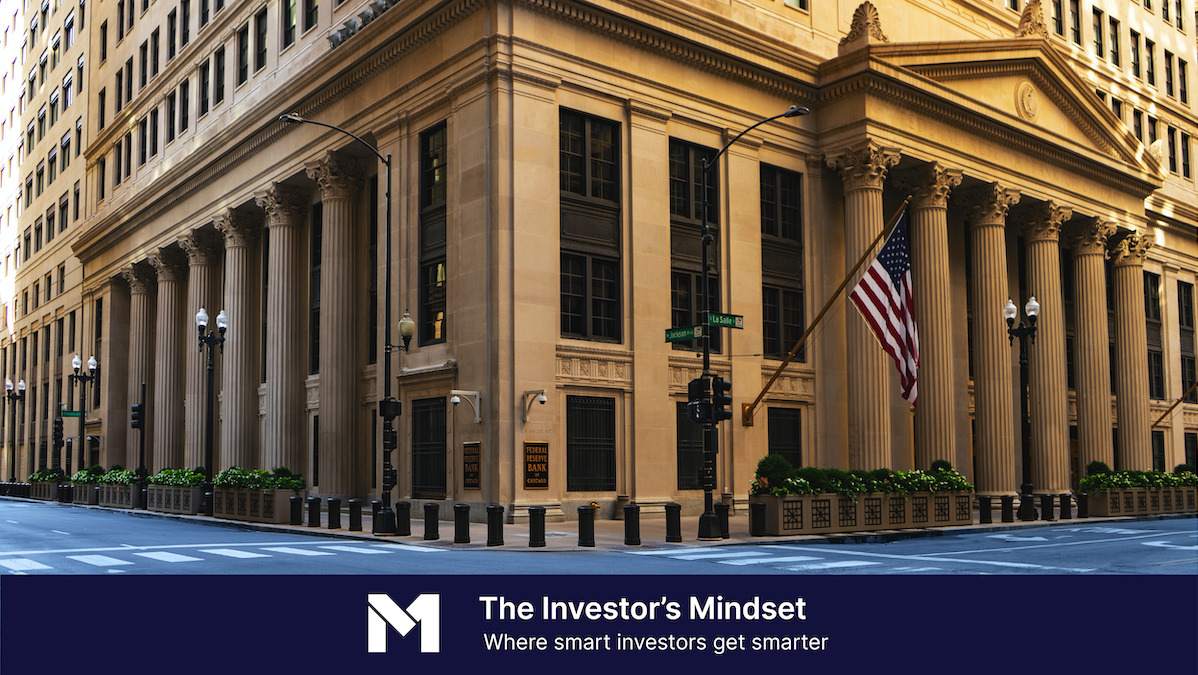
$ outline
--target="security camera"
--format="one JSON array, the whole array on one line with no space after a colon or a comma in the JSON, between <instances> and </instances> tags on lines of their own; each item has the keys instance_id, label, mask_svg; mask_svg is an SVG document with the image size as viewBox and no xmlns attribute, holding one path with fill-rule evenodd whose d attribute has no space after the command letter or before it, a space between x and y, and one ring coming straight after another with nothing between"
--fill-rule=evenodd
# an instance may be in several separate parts
<instances>
[{"instance_id":1,"label":"security camera","mask_svg":"<svg viewBox=\"0 0 1198 675\"><path fill-rule=\"evenodd\" d=\"M540 394L537 398L538 403L542 404L543 405L547 403L547 398L544 394Z\"/></svg>"},{"instance_id":2,"label":"security camera","mask_svg":"<svg viewBox=\"0 0 1198 675\"><path fill-rule=\"evenodd\" d=\"M452 405L456 406L460 404L461 400L459 396L455 395L451 397L450 401Z\"/></svg>"}]
</instances>

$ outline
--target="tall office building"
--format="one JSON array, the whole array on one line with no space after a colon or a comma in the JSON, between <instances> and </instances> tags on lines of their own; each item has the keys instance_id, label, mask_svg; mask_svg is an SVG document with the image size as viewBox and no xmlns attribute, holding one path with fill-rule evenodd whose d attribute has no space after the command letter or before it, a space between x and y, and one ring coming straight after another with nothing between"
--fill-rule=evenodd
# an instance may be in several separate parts
<instances>
[{"instance_id":1,"label":"tall office building","mask_svg":"<svg viewBox=\"0 0 1198 675\"><path fill-rule=\"evenodd\" d=\"M86 463L137 465L144 432L148 469L201 465L207 438L205 356L196 346L196 310L228 316L227 340L216 358L215 465L301 471L319 496L377 497L384 481L380 403L388 388L401 400L396 498L503 505L514 519L536 504L567 518L579 504L599 502L608 516L629 500L651 513L671 501L699 509L702 436L686 413L687 383L704 368L695 340L665 341L665 329L700 324L705 289L714 311L743 317L743 327L712 334L712 369L733 382L734 419L721 425L716 486L729 499L744 499L758 459L769 451L808 466L909 469L947 458L988 495L1015 493L1022 475L1018 344L1010 343L1002 307L1039 299L1038 335L1029 352L1032 481L1039 493L1068 493L1089 461L1145 470L1195 461L1198 403L1169 408L1195 381L1193 290L1198 270L1192 69L1198 57L1193 0L867 2L855 7L815 0L373 0L95 0L28 6L23 193L14 302L2 345L8 377L28 382L25 403L4 425L19 477L58 459L45 443L59 401L71 405L70 358L95 354L100 365L86 404ZM783 357L906 200L921 355L917 407L899 397L896 373L855 309L839 298L776 380ZM144 382L147 425L129 429L128 407L141 400ZM704 220L710 228L711 283L702 288ZM416 324L405 351L393 324L406 311ZM812 112L757 124L797 105Z\"/></svg>"}]
</instances>

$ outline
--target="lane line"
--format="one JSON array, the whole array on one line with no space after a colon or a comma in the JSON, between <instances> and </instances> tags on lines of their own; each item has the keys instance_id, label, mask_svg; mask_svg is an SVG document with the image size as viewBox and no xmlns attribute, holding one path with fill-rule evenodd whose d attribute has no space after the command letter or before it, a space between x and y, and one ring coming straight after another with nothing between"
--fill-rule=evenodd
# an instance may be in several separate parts
<instances>
[{"instance_id":1,"label":"lane line","mask_svg":"<svg viewBox=\"0 0 1198 675\"><path fill-rule=\"evenodd\" d=\"M328 546L320 546L323 549L364 554L386 554L390 552L379 549L365 548L361 546L341 545L332 545Z\"/></svg>"},{"instance_id":2,"label":"lane line","mask_svg":"<svg viewBox=\"0 0 1198 675\"><path fill-rule=\"evenodd\" d=\"M717 560L723 558L740 558L760 556L760 553L752 551L733 551L729 552L712 552L670 556L673 559L690 561L701 560Z\"/></svg>"},{"instance_id":3,"label":"lane line","mask_svg":"<svg viewBox=\"0 0 1198 675\"><path fill-rule=\"evenodd\" d=\"M733 565L747 565L768 564L811 561L820 560L823 558L810 556L774 556L776 557L731 560L726 560L718 561L722 564Z\"/></svg>"},{"instance_id":4,"label":"lane line","mask_svg":"<svg viewBox=\"0 0 1198 675\"><path fill-rule=\"evenodd\" d=\"M162 551L158 552L142 552L134 553L133 555L170 563L181 562L186 562L201 561L204 559L175 553Z\"/></svg>"},{"instance_id":5,"label":"lane line","mask_svg":"<svg viewBox=\"0 0 1198 675\"><path fill-rule=\"evenodd\" d=\"M249 551L227 548L219 548L215 549L201 549L200 552L223 556L233 558L244 559L255 558L272 557L266 554L262 554Z\"/></svg>"},{"instance_id":6,"label":"lane line","mask_svg":"<svg viewBox=\"0 0 1198 675\"><path fill-rule=\"evenodd\" d=\"M853 568L877 565L882 563L867 561L829 561L827 562L806 564L802 565L789 566L784 569L791 571L804 571L834 569L845 568Z\"/></svg>"},{"instance_id":7,"label":"lane line","mask_svg":"<svg viewBox=\"0 0 1198 675\"><path fill-rule=\"evenodd\" d=\"M403 544L395 544L389 543L387 544L371 544L374 546L387 549L396 549L414 552L420 552L424 553L433 552L444 552L449 549Z\"/></svg>"},{"instance_id":8,"label":"lane line","mask_svg":"<svg viewBox=\"0 0 1198 675\"><path fill-rule=\"evenodd\" d=\"M269 547L262 549L264 550L302 556L330 556L336 554L329 552L303 549L288 547Z\"/></svg>"}]
</instances>

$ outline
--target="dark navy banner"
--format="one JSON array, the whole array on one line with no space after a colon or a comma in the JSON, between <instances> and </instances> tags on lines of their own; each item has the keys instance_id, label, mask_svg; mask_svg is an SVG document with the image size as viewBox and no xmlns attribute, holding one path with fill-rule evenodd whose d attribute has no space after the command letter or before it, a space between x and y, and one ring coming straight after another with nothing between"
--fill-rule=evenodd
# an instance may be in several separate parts
<instances>
[{"instance_id":1,"label":"dark navy banner","mask_svg":"<svg viewBox=\"0 0 1198 675\"><path fill-rule=\"evenodd\" d=\"M70 669L96 673L146 673L353 672L421 670L456 673L467 667L506 672L511 668L563 668L578 673L679 668L776 667L792 672L958 671L976 673L1021 672L1113 672L1150 666L1175 672L1198 672L1194 635L1198 635L1198 580L1194 577L879 577L553 576L549 577L415 576L165 576L159 577L5 576L0 583L0 672L16 674Z\"/></svg>"}]
</instances>

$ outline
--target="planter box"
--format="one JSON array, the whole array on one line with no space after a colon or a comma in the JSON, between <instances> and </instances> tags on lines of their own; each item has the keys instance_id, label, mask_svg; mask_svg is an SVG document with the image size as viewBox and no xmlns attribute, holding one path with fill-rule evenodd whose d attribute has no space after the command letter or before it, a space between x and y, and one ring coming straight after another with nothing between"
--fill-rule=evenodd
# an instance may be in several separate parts
<instances>
[{"instance_id":1,"label":"planter box","mask_svg":"<svg viewBox=\"0 0 1198 675\"><path fill-rule=\"evenodd\" d=\"M58 497L58 482L39 482L31 482L29 497L34 499L56 501Z\"/></svg>"},{"instance_id":2,"label":"planter box","mask_svg":"<svg viewBox=\"0 0 1198 675\"><path fill-rule=\"evenodd\" d=\"M1194 512L1198 488L1134 488L1130 489L1114 489L1095 493L1089 496L1089 515L1101 517L1160 514L1169 513Z\"/></svg>"},{"instance_id":3,"label":"planter box","mask_svg":"<svg viewBox=\"0 0 1198 675\"><path fill-rule=\"evenodd\" d=\"M99 489L98 505L108 507L123 508L128 509L133 508L133 494L135 489L140 489L140 486L130 485L108 484L100 484Z\"/></svg>"},{"instance_id":4,"label":"planter box","mask_svg":"<svg viewBox=\"0 0 1198 675\"><path fill-rule=\"evenodd\" d=\"M304 496L291 490L233 490L216 488L214 492L214 504L213 515L217 517L238 520L273 523L287 523L290 519L290 498L295 495Z\"/></svg>"},{"instance_id":5,"label":"planter box","mask_svg":"<svg viewBox=\"0 0 1198 675\"><path fill-rule=\"evenodd\" d=\"M905 496L869 493L858 495L856 499L830 494L777 497L766 495L753 496L750 501L765 503L765 534L773 536L861 532L901 529L940 527L973 524L972 493L962 492L946 493L916 493Z\"/></svg>"},{"instance_id":6,"label":"planter box","mask_svg":"<svg viewBox=\"0 0 1198 675\"><path fill-rule=\"evenodd\" d=\"M72 500L74 504L85 505L98 505L98 497L95 483L81 483L79 484L74 484L74 490Z\"/></svg>"},{"instance_id":7,"label":"planter box","mask_svg":"<svg viewBox=\"0 0 1198 675\"><path fill-rule=\"evenodd\" d=\"M1184 487L1180 489L1182 502L1180 507L1181 511L1189 513L1198 511L1198 488L1194 487Z\"/></svg>"},{"instance_id":8,"label":"planter box","mask_svg":"<svg viewBox=\"0 0 1198 675\"><path fill-rule=\"evenodd\" d=\"M192 515L198 514L202 504L203 494L203 488L198 486L190 487L154 485L148 485L147 490L147 507L150 511Z\"/></svg>"}]
</instances>

